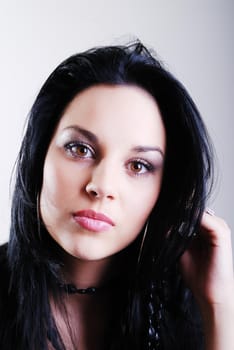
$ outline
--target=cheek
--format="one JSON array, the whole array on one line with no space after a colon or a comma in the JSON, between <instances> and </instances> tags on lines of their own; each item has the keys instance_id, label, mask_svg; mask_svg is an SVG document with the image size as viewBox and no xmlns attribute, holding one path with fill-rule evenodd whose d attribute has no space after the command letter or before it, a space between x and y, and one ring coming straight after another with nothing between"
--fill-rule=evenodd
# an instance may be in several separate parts
<instances>
[{"instance_id":1,"label":"cheek","mask_svg":"<svg viewBox=\"0 0 234 350\"><path fill-rule=\"evenodd\" d=\"M135 196L133 196L134 201L132 202L135 202L135 206L139 208L139 211L142 211L142 213L149 214L157 201L161 187L161 177L154 179L150 181L148 181L144 184L143 185L139 191L135 191Z\"/></svg>"},{"instance_id":2,"label":"cheek","mask_svg":"<svg viewBox=\"0 0 234 350\"><path fill-rule=\"evenodd\" d=\"M159 195L160 189L160 182L153 182L153 181L146 184L139 189L131 192L132 195L129 194L129 201L128 210L126 207L126 213L128 212L126 219L132 226L132 228L137 235L139 233L145 223L157 201Z\"/></svg>"},{"instance_id":3,"label":"cheek","mask_svg":"<svg viewBox=\"0 0 234 350\"><path fill-rule=\"evenodd\" d=\"M47 164L45 164L43 178L43 183L41 195L41 199L45 201L46 202L50 202L54 204L59 201L60 202L63 196L64 180L63 176L59 171L59 169L53 168L51 166L47 166Z\"/></svg>"},{"instance_id":4,"label":"cheek","mask_svg":"<svg viewBox=\"0 0 234 350\"><path fill-rule=\"evenodd\" d=\"M57 164L54 162L49 161L49 158L45 163L44 167L43 178L43 182L41 194L41 198L42 204L47 205L51 205L54 207L62 207L66 206L70 196L75 193L75 187L78 187L74 183L75 176L74 175L74 171L70 171L68 168L64 170L63 165Z\"/></svg>"}]
</instances>

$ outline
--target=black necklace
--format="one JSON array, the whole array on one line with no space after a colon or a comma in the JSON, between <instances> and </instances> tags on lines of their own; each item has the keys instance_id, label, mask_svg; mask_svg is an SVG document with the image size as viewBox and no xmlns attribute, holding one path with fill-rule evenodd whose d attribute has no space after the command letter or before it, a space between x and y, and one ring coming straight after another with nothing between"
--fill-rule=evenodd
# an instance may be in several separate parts
<instances>
[{"instance_id":1,"label":"black necklace","mask_svg":"<svg viewBox=\"0 0 234 350\"><path fill-rule=\"evenodd\" d=\"M98 292L101 288L92 287L84 288L77 288L75 285L71 284L64 284L60 283L59 286L65 293L70 294L94 294Z\"/></svg>"}]
</instances>

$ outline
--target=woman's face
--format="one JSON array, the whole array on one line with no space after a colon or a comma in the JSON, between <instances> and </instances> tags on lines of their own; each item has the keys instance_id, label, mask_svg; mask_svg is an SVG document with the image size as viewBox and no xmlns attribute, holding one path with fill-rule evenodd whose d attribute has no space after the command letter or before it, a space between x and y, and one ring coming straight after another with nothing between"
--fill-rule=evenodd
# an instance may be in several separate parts
<instances>
[{"instance_id":1,"label":"woman's face","mask_svg":"<svg viewBox=\"0 0 234 350\"><path fill-rule=\"evenodd\" d=\"M141 88L133 86L116 86L102 85L92 87L78 94L65 109L50 144L44 163L43 182L40 200L40 207L42 219L49 233L60 246L69 254L83 260L95 260L108 257L122 250L135 240L143 227L158 197L162 180L166 138L164 128L158 106L152 97Z\"/></svg>"}]
</instances>

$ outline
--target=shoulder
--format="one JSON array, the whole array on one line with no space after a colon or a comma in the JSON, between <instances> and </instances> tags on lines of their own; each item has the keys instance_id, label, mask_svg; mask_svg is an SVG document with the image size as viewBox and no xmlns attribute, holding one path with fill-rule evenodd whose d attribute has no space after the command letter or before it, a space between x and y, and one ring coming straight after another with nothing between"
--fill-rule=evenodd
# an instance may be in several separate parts
<instances>
[{"instance_id":1,"label":"shoulder","mask_svg":"<svg viewBox=\"0 0 234 350\"><path fill-rule=\"evenodd\" d=\"M8 264L7 261L7 254L8 244L6 243L2 245L0 245L0 271L2 272L6 269ZM3 276L1 275L0 275L1 277L0 278Z\"/></svg>"},{"instance_id":2,"label":"shoulder","mask_svg":"<svg viewBox=\"0 0 234 350\"><path fill-rule=\"evenodd\" d=\"M0 246L0 347L2 350L2 341L3 333L6 328L7 321L9 313L10 308L11 310L12 301L10 300L9 291L10 272L8 266L7 252L8 246L9 245L5 244Z\"/></svg>"},{"instance_id":3,"label":"shoulder","mask_svg":"<svg viewBox=\"0 0 234 350\"><path fill-rule=\"evenodd\" d=\"M0 306L6 297L9 283L9 271L7 257L7 249L8 245L7 243L5 244L0 246Z\"/></svg>"},{"instance_id":4,"label":"shoulder","mask_svg":"<svg viewBox=\"0 0 234 350\"><path fill-rule=\"evenodd\" d=\"M9 350L15 349L18 347L12 346L12 342L14 342L15 338L13 330L16 317L16 306L14 297L9 294L10 272L8 261L8 244L0 245L0 349L4 349Z\"/></svg>"},{"instance_id":5,"label":"shoulder","mask_svg":"<svg viewBox=\"0 0 234 350\"><path fill-rule=\"evenodd\" d=\"M0 262L6 259L8 244L9 243L4 243L6 244L0 245Z\"/></svg>"}]
</instances>

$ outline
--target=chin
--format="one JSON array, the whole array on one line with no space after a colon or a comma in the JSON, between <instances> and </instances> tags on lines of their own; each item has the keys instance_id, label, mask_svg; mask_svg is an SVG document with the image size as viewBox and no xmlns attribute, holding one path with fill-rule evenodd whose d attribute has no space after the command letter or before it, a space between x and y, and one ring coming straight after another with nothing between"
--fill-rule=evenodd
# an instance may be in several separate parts
<instances>
[{"instance_id":1,"label":"chin","mask_svg":"<svg viewBox=\"0 0 234 350\"><path fill-rule=\"evenodd\" d=\"M113 255L114 254L110 254L102 252L98 252L97 248L92 251L91 249L74 249L74 247L71 248L71 249L63 247L62 247L66 254L69 256L82 261L95 261L104 259L109 257Z\"/></svg>"}]
</instances>

